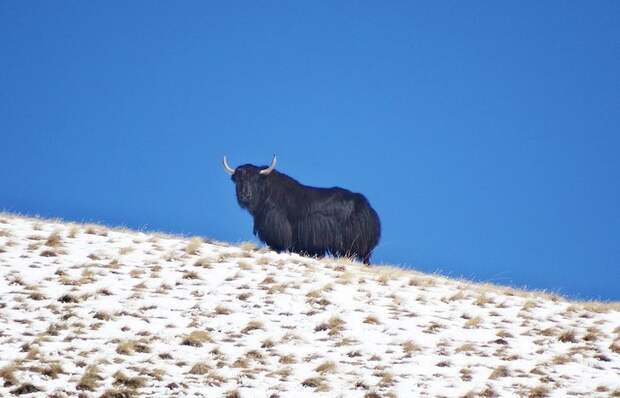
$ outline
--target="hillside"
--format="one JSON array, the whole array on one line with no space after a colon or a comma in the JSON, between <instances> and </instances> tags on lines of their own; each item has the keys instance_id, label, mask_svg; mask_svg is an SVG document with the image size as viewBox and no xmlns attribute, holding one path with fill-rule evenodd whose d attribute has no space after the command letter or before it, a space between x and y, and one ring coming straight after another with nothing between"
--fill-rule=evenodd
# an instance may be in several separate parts
<instances>
[{"instance_id":1,"label":"hillside","mask_svg":"<svg viewBox=\"0 0 620 398\"><path fill-rule=\"evenodd\" d=\"M237 246L207 240L0 214L0 396L98 397L165 396L222 397L566 397L620 397L620 304L571 302L554 295L472 283L388 267L366 266L344 260L306 258L257 248L248 243Z\"/></svg>"}]
</instances>

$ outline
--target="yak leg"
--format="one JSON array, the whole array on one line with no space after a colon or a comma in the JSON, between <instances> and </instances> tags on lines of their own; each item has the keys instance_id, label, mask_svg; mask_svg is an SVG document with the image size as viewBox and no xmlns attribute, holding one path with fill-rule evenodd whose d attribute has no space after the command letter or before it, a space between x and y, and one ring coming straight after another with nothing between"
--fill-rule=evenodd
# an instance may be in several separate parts
<instances>
[{"instance_id":1,"label":"yak leg","mask_svg":"<svg viewBox=\"0 0 620 398\"><path fill-rule=\"evenodd\" d=\"M286 216L280 211L276 209L272 209L264 214L260 219L255 219L254 227L254 231L261 241L265 242L269 247L278 252L290 250L292 245L292 228Z\"/></svg>"}]
</instances>

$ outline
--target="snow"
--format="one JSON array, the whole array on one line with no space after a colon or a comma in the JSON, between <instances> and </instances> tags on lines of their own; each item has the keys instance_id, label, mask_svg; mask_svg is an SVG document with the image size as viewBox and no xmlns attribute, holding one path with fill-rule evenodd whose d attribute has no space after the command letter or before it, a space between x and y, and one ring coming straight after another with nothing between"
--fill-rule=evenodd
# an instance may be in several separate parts
<instances>
[{"instance_id":1,"label":"snow","mask_svg":"<svg viewBox=\"0 0 620 398\"><path fill-rule=\"evenodd\" d=\"M620 304L572 302L556 296L458 280L382 266L367 266L344 259L312 259L293 254L279 254L245 244L237 246L203 239L193 255L189 238L18 216L2 212L0 216L0 380L0 396L10 396L29 384L38 390L24 396L63 396L328 397L442 397L485 396L518 397L537 396L562 397L570 395L589 397L620 396ZM202 339L186 340L192 332L205 332ZM46 371L52 364L61 365L59 372ZM84 377L89 368L96 377Z\"/></svg>"}]
</instances>

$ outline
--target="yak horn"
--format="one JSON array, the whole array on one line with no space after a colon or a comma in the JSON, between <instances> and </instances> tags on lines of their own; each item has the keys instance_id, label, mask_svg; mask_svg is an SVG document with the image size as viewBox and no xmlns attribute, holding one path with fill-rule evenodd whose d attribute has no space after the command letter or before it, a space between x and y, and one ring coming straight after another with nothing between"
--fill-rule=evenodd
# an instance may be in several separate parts
<instances>
[{"instance_id":1,"label":"yak horn","mask_svg":"<svg viewBox=\"0 0 620 398\"><path fill-rule=\"evenodd\" d=\"M276 156L274 153L272 161L270 166L266 169L261 170L259 173L263 175L267 175L271 173L275 168L276 164Z\"/></svg>"},{"instance_id":2,"label":"yak horn","mask_svg":"<svg viewBox=\"0 0 620 398\"><path fill-rule=\"evenodd\" d=\"M226 156L224 156L223 161L223 165L226 173L230 174L228 175L232 175L235 173L235 169L231 168L228 164L227 161Z\"/></svg>"}]
</instances>

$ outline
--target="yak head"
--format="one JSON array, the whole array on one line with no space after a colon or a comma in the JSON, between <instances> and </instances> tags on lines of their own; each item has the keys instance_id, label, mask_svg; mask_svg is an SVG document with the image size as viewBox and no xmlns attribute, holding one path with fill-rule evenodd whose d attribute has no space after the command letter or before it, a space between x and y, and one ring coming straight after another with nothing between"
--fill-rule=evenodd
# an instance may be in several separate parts
<instances>
[{"instance_id":1,"label":"yak head","mask_svg":"<svg viewBox=\"0 0 620 398\"><path fill-rule=\"evenodd\" d=\"M242 165L234 169L228 165L226 157L224 155L223 163L225 171L231 176L231 180L235 183L236 194L239 205L243 208L253 213L259 208L264 198L267 185L264 181L275 168L276 162L276 156L274 155L271 165L261 167L249 164Z\"/></svg>"}]
</instances>

